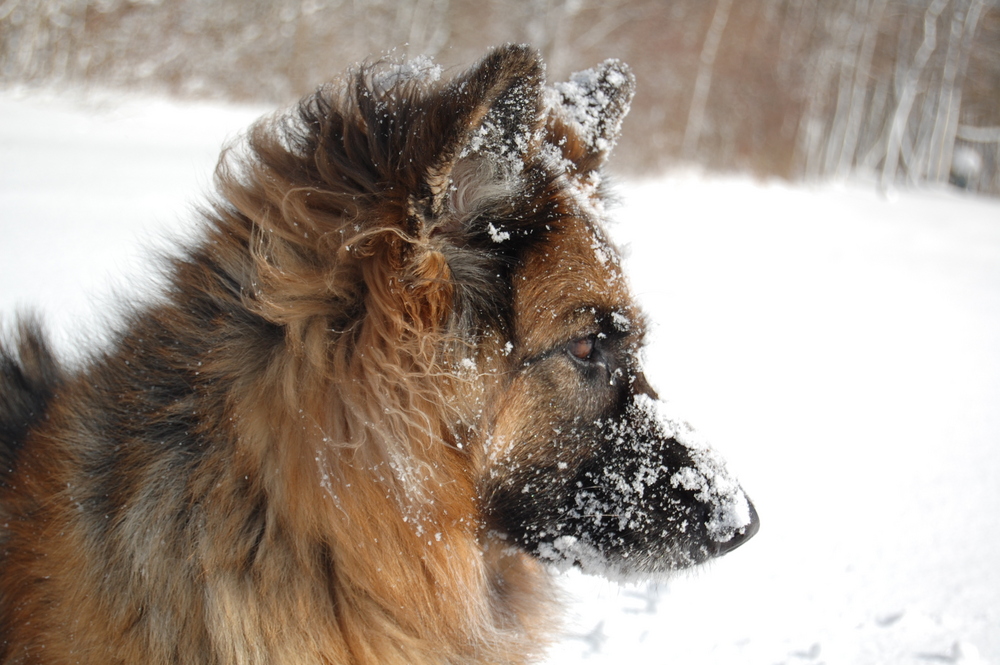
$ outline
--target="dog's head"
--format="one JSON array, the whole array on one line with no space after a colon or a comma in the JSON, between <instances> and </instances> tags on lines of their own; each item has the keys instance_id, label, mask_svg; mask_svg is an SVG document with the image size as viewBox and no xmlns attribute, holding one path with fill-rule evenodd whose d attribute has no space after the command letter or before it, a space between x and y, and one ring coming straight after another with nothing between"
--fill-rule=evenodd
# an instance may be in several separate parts
<instances>
[{"instance_id":1,"label":"dog's head","mask_svg":"<svg viewBox=\"0 0 1000 665\"><path fill-rule=\"evenodd\" d=\"M634 79L626 65L612 60L548 88L539 56L526 47L496 48L470 70L447 82L429 61L378 65L361 70L345 85L325 88L301 104L298 114L251 136L256 171L227 193L232 206L254 213L261 231L250 239L257 259L253 280L263 286L249 297L262 315L287 327L286 338L299 340L303 356L331 366L354 400L347 411L356 424L340 426L357 449L367 430L373 448L396 441L382 456L403 485L422 484L422 489L404 492L413 501L425 500L450 482L475 494L480 537L500 547L514 547L546 560L626 575L663 571L690 565L735 548L757 530L756 512L722 462L681 423L668 417L639 367L645 324L623 277L619 254L603 232L605 188L600 171L616 140L633 95ZM323 319L319 331L311 335L306 316ZM302 283L323 285L307 293Z\"/></svg>"}]
</instances>

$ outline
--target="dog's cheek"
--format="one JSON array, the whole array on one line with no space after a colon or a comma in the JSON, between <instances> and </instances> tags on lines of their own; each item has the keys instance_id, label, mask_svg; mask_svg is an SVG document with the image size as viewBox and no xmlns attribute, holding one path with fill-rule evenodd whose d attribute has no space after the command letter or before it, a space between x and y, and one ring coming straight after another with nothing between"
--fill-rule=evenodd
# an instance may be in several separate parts
<instances>
[{"instance_id":1,"label":"dog's cheek","mask_svg":"<svg viewBox=\"0 0 1000 665\"><path fill-rule=\"evenodd\" d=\"M560 365L558 361L525 372L512 383L501 399L493 431L486 444L486 467L481 495L488 525L531 552L539 540L553 535L564 521L567 503L578 481L580 468L599 454L597 441L580 437L578 433L600 419L601 407L598 399L580 393L570 379L561 378L551 365Z\"/></svg>"},{"instance_id":2,"label":"dog's cheek","mask_svg":"<svg viewBox=\"0 0 1000 665\"><path fill-rule=\"evenodd\" d=\"M582 540L597 545L611 557L620 556L620 551L632 550L652 538L638 539L622 533L629 526L609 517L612 512L634 514L638 509L635 499L614 497L607 489L609 479L595 477L603 469L617 469L619 474L627 474L628 454L617 443L617 423L625 418L626 398L620 387L606 380L593 381L567 357L550 357L521 372L505 393L488 446L488 465L482 495L487 526L522 548L536 555L550 551L553 543Z\"/></svg>"}]
</instances>

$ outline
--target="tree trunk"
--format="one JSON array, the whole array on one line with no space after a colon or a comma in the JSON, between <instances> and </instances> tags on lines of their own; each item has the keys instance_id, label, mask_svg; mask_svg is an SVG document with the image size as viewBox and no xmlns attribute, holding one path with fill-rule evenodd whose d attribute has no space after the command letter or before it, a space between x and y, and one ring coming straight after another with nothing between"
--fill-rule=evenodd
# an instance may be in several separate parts
<instances>
[{"instance_id":1,"label":"tree trunk","mask_svg":"<svg viewBox=\"0 0 1000 665\"><path fill-rule=\"evenodd\" d=\"M715 11L704 41L699 60L699 66L693 93L683 142L682 153L685 158L691 160L695 159L704 124L707 101L711 85L714 64L721 38L726 26L733 0L717 0Z\"/></svg>"},{"instance_id":2,"label":"tree trunk","mask_svg":"<svg viewBox=\"0 0 1000 665\"><path fill-rule=\"evenodd\" d=\"M887 189L896 181L904 139L913 105L919 90L919 84L928 61L936 46L936 21L950 0L933 0L924 15L924 38L905 75L898 102L890 126L886 155L881 180L882 189Z\"/></svg>"},{"instance_id":3,"label":"tree trunk","mask_svg":"<svg viewBox=\"0 0 1000 665\"><path fill-rule=\"evenodd\" d=\"M857 161L858 144L865 118L865 105L872 61L887 0L876 0L863 19L865 26L864 37L854 73L849 116L847 120L840 157L834 172L839 177L844 177ZM879 116L882 111L878 109Z\"/></svg>"}]
</instances>

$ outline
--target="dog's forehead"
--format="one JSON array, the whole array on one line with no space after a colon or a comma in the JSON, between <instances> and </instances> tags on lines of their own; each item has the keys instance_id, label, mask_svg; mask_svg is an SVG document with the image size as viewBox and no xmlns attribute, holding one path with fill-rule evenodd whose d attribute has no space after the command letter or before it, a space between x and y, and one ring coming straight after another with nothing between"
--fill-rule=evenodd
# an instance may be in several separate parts
<instances>
[{"instance_id":1,"label":"dog's forehead","mask_svg":"<svg viewBox=\"0 0 1000 665\"><path fill-rule=\"evenodd\" d=\"M622 271L619 252L607 239L601 228L582 218L569 219L543 242L527 252L514 276L515 332L527 350L540 351L548 346L585 331L588 321L579 315L581 311L610 314L635 322L639 318Z\"/></svg>"}]
</instances>

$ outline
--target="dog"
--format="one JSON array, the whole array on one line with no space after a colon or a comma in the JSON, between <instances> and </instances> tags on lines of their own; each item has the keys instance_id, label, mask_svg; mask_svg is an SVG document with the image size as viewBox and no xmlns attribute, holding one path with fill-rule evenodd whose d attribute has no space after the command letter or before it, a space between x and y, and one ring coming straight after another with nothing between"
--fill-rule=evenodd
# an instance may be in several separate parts
<instances>
[{"instance_id":1,"label":"dog","mask_svg":"<svg viewBox=\"0 0 1000 665\"><path fill-rule=\"evenodd\" d=\"M448 79L428 58L364 65L302 100L293 110L262 119L224 153L216 173L217 197L204 213L203 235L168 265L169 283L159 299L130 314L111 343L71 370L59 364L31 318L17 324L0 353L0 664L77 663L325 663L329 664L522 663L539 659L555 628L554 570L575 566L590 572L631 579L668 573L728 552L758 531L757 513L723 463L682 423L668 416L641 369L644 317L630 295L618 252L604 231L608 191L601 172L632 100L635 79L623 62L609 61L548 87L539 55L526 46L496 47L465 72Z\"/></svg>"}]
</instances>

